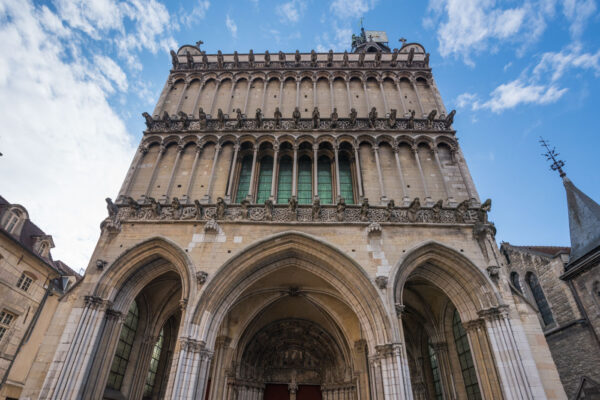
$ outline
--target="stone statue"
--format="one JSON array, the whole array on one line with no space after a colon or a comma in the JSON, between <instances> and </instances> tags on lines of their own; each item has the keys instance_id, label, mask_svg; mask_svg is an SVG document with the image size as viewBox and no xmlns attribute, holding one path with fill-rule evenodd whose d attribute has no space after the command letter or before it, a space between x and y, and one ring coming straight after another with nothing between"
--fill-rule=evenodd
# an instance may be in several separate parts
<instances>
[{"instance_id":1,"label":"stone statue","mask_svg":"<svg viewBox=\"0 0 600 400\"><path fill-rule=\"evenodd\" d=\"M200 200L194 200L195 212L195 218L198 220L202 219L202 207L199 201Z\"/></svg>"},{"instance_id":2,"label":"stone statue","mask_svg":"<svg viewBox=\"0 0 600 400\"><path fill-rule=\"evenodd\" d=\"M142 114L145 119L145 122L148 129L150 129L152 126L154 121L151 115L146 112L143 112Z\"/></svg>"},{"instance_id":3,"label":"stone statue","mask_svg":"<svg viewBox=\"0 0 600 400\"><path fill-rule=\"evenodd\" d=\"M419 198L415 198L411 203L408 208L407 213L407 217L410 223L411 222L415 222L417 219L418 215L418 211L421 209L420 200Z\"/></svg>"},{"instance_id":4,"label":"stone statue","mask_svg":"<svg viewBox=\"0 0 600 400\"><path fill-rule=\"evenodd\" d=\"M328 53L327 61L328 65L327 63L328 66L332 66L333 62L333 50L330 49Z\"/></svg>"},{"instance_id":5,"label":"stone statue","mask_svg":"<svg viewBox=\"0 0 600 400\"><path fill-rule=\"evenodd\" d=\"M243 127L244 123L244 118L242 113L240 109L238 108L236 111L236 120L237 120L236 124L236 128L240 129Z\"/></svg>"},{"instance_id":6,"label":"stone statue","mask_svg":"<svg viewBox=\"0 0 600 400\"><path fill-rule=\"evenodd\" d=\"M320 114L318 108L319 107L314 107L312 114L313 123L313 127L314 129L318 129L320 124Z\"/></svg>"},{"instance_id":7,"label":"stone statue","mask_svg":"<svg viewBox=\"0 0 600 400\"><path fill-rule=\"evenodd\" d=\"M234 61L233 63L235 68L238 68L239 66L239 57L237 51L234 51Z\"/></svg>"},{"instance_id":8,"label":"stone statue","mask_svg":"<svg viewBox=\"0 0 600 400\"><path fill-rule=\"evenodd\" d=\"M298 107L295 107L292 117L293 117L294 122L296 129L298 126L300 121L301 115Z\"/></svg>"},{"instance_id":9,"label":"stone statue","mask_svg":"<svg viewBox=\"0 0 600 400\"><path fill-rule=\"evenodd\" d=\"M216 205L216 217L221 220L224 219L227 205L222 197L218 197Z\"/></svg>"},{"instance_id":10,"label":"stone statue","mask_svg":"<svg viewBox=\"0 0 600 400\"><path fill-rule=\"evenodd\" d=\"M217 64L218 68L223 68L224 61L222 52L220 51L222 50L218 50L217 59Z\"/></svg>"},{"instance_id":11,"label":"stone statue","mask_svg":"<svg viewBox=\"0 0 600 400\"><path fill-rule=\"evenodd\" d=\"M315 221L319 219L320 219L321 209L321 207L319 198L315 198L313 202L312 209L312 220Z\"/></svg>"},{"instance_id":12,"label":"stone statue","mask_svg":"<svg viewBox=\"0 0 600 400\"><path fill-rule=\"evenodd\" d=\"M397 110L395 109L391 109L388 118L388 125L390 128L394 128L395 124L396 126Z\"/></svg>"},{"instance_id":13,"label":"stone statue","mask_svg":"<svg viewBox=\"0 0 600 400\"><path fill-rule=\"evenodd\" d=\"M430 53L426 53L425 57L424 58L424 62L425 66L428 66L429 65Z\"/></svg>"},{"instance_id":14,"label":"stone statue","mask_svg":"<svg viewBox=\"0 0 600 400\"><path fill-rule=\"evenodd\" d=\"M348 66L348 65L349 60L348 53L345 49L343 56L343 66Z\"/></svg>"},{"instance_id":15,"label":"stone statue","mask_svg":"<svg viewBox=\"0 0 600 400\"><path fill-rule=\"evenodd\" d=\"M427 127L430 129L432 129L436 114L437 114L437 112L434 108L428 115L427 120Z\"/></svg>"},{"instance_id":16,"label":"stone statue","mask_svg":"<svg viewBox=\"0 0 600 400\"><path fill-rule=\"evenodd\" d=\"M414 122L415 112L414 110L410 110L410 116L407 122L407 128L410 129L414 129L415 125Z\"/></svg>"},{"instance_id":17,"label":"stone statue","mask_svg":"<svg viewBox=\"0 0 600 400\"><path fill-rule=\"evenodd\" d=\"M256 119L257 128L261 128L263 123L263 121L262 110L259 108L257 108L255 117Z\"/></svg>"},{"instance_id":18,"label":"stone statue","mask_svg":"<svg viewBox=\"0 0 600 400\"><path fill-rule=\"evenodd\" d=\"M223 129L224 128L225 120L225 116L222 110L222 109L219 108L217 113L217 117L219 129Z\"/></svg>"},{"instance_id":19,"label":"stone statue","mask_svg":"<svg viewBox=\"0 0 600 400\"><path fill-rule=\"evenodd\" d=\"M249 216L249 209L250 201L246 199L245 199L240 202L241 207L240 212L240 217L245 220L247 220Z\"/></svg>"},{"instance_id":20,"label":"stone statue","mask_svg":"<svg viewBox=\"0 0 600 400\"><path fill-rule=\"evenodd\" d=\"M279 61L283 64L285 62L285 58L286 58L284 53L281 51L279 51Z\"/></svg>"},{"instance_id":21,"label":"stone statue","mask_svg":"<svg viewBox=\"0 0 600 400\"><path fill-rule=\"evenodd\" d=\"M439 201L435 203L432 207L433 215L433 221L436 222L440 222L441 218L441 213L443 205L443 200L439 200Z\"/></svg>"},{"instance_id":22,"label":"stone statue","mask_svg":"<svg viewBox=\"0 0 600 400\"><path fill-rule=\"evenodd\" d=\"M355 126L356 125L357 113L355 109L356 108L351 108L350 115L349 114L350 124L351 126Z\"/></svg>"},{"instance_id":23,"label":"stone statue","mask_svg":"<svg viewBox=\"0 0 600 400\"><path fill-rule=\"evenodd\" d=\"M382 54L380 50L378 50L375 54L375 64L376 66L380 66L381 64Z\"/></svg>"},{"instance_id":24,"label":"stone statue","mask_svg":"<svg viewBox=\"0 0 600 400\"><path fill-rule=\"evenodd\" d=\"M369 205L368 198L363 198L361 205L360 212L360 220L363 222L368 221L368 215Z\"/></svg>"},{"instance_id":25,"label":"stone statue","mask_svg":"<svg viewBox=\"0 0 600 400\"><path fill-rule=\"evenodd\" d=\"M469 204L469 200L465 200L459 204L458 205L455 211L457 223L464 223L466 219L468 211Z\"/></svg>"},{"instance_id":26,"label":"stone statue","mask_svg":"<svg viewBox=\"0 0 600 400\"><path fill-rule=\"evenodd\" d=\"M393 51L391 61L391 66L394 67L396 66L397 62L398 53L398 49L396 47Z\"/></svg>"},{"instance_id":27,"label":"stone statue","mask_svg":"<svg viewBox=\"0 0 600 400\"><path fill-rule=\"evenodd\" d=\"M177 69L179 65L179 62L178 57L175 51L174 50L170 50L170 53L172 60L173 69Z\"/></svg>"},{"instance_id":28,"label":"stone statue","mask_svg":"<svg viewBox=\"0 0 600 400\"><path fill-rule=\"evenodd\" d=\"M171 119L167 111L164 111L162 119L164 123L170 123Z\"/></svg>"},{"instance_id":29,"label":"stone statue","mask_svg":"<svg viewBox=\"0 0 600 400\"><path fill-rule=\"evenodd\" d=\"M204 68L208 68L208 58L205 50L204 52L203 50L202 55L202 63L204 67Z\"/></svg>"},{"instance_id":30,"label":"stone statue","mask_svg":"<svg viewBox=\"0 0 600 400\"><path fill-rule=\"evenodd\" d=\"M282 127L281 126L281 122L282 114L278 107L276 107L274 114L275 126L278 128Z\"/></svg>"},{"instance_id":31,"label":"stone statue","mask_svg":"<svg viewBox=\"0 0 600 400\"><path fill-rule=\"evenodd\" d=\"M291 197L289 200L288 209L292 214L295 220L297 217L297 211L298 203L295 197Z\"/></svg>"},{"instance_id":32,"label":"stone statue","mask_svg":"<svg viewBox=\"0 0 600 400\"><path fill-rule=\"evenodd\" d=\"M162 210L162 206L152 197L148 197L147 199L150 203L151 217L155 218L159 218L161 214Z\"/></svg>"},{"instance_id":33,"label":"stone statue","mask_svg":"<svg viewBox=\"0 0 600 400\"><path fill-rule=\"evenodd\" d=\"M337 204L336 209L336 217L339 222L343 221L345 216L345 212L346 206L345 199L342 197L340 197Z\"/></svg>"},{"instance_id":34,"label":"stone statue","mask_svg":"<svg viewBox=\"0 0 600 400\"><path fill-rule=\"evenodd\" d=\"M414 57L415 51L414 47L412 47L409 52L407 60L408 67L409 66L412 64Z\"/></svg>"},{"instance_id":35,"label":"stone statue","mask_svg":"<svg viewBox=\"0 0 600 400\"><path fill-rule=\"evenodd\" d=\"M317 65L317 54L314 49L312 50L311 51L311 65L314 67L318 66Z\"/></svg>"},{"instance_id":36,"label":"stone statue","mask_svg":"<svg viewBox=\"0 0 600 400\"><path fill-rule=\"evenodd\" d=\"M331 116L331 128L336 128L338 123L338 117L337 108L334 108L332 113Z\"/></svg>"},{"instance_id":37,"label":"stone statue","mask_svg":"<svg viewBox=\"0 0 600 400\"><path fill-rule=\"evenodd\" d=\"M265 219L269 221L271 221L273 218L273 206L274 208L273 202L271 199L267 199L266 201L265 199Z\"/></svg>"},{"instance_id":38,"label":"stone statue","mask_svg":"<svg viewBox=\"0 0 600 400\"><path fill-rule=\"evenodd\" d=\"M296 65L300 65L301 60L301 56L299 50L296 50L295 55L295 59Z\"/></svg>"},{"instance_id":39,"label":"stone statue","mask_svg":"<svg viewBox=\"0 0 600 400\"><path fill-rule=\"evenodd\" d=\"M181 205L177 197L173 197L171 204L173 214L173 218L176 219L180 219L181 215L182 209Z\"/></svg>"},{"instance_id":40,"label":"stone statue","mask_svg":"<svg viewBox=\"0 0 600 400\"><path fill-rule=\"evenodd\" d=\"M372 107L371 111L369 113L369 124L371 128L375 128L378 115L376 108L377 107Z\"/></svg>"},{"instance_id":41,"label":"stone statue","mask_svg":"<svg viewBox=\"0 0 600 400\"><path fill-rule=\"evenodd\" d=\"M125 203L137 213L138 210L139 212L140 207L139 203L134 199L130 196L126 196L125 199Z\"/></svg>"},{"instance_id":42,"label":"stone statue","mask_svg":"<svg viewBox=\"0 0 600 400\"><path fill-rule=\"evenodd\" d=\"M187 67L188 69L192 69L194 64L193 56L191 54L187 49L186 51L186 55Z\"/></svg>"},{"instance_id":43,"label":"stone statue","mask_svg":"<svg viewBox=\"0 0 600 400\"><path fill-rule=\"evenodd\" d=\"M270 51L266 50L264 56L264 64L266 67L270 66L270 61L271 61L269 52Z\"/></svg>"},{"instance_id":44,"label":"stone statue","mask_svg":"<svg viewBox=\"0 0 600 400\"><path fill-rule=\"evenodd\" d=\"M366 55L365 51L361 51L359 54L359 66L363 66L364 65L365 53Z\"/></svg>"},{"instance_id":45,"label":"stone statue","mask_svg":"<svg viewBox=\"0 0 600 400\"><path fill-rule=\"evenodd\" d=\"M452 110L444 120L445 128L448 129L452 126L456 112L456 110Z\"/></svg>"},{"instance_id":46,"label":"stone statue","mask_svg":"<svg viewBox=\"0 0 600 400\"><path fill-rule=\"evenodd\" d=\"M199 110L199 121L200 129L204 130L207 126L207 116L202 107L200 107Z\"/></svg>"},{"instance_id":47,"label":"stone statue","mask_svg":"<svg viewBox=\"0 0 600 400\"><path fill-rule=\"evenodd\" d=\"M179 115L179 118L182 123L182 129L186 130L187 129L188 129L190 122L188 116L185 112L181 111L180 111L178 115Z\"/></svg>"},{"instance_id":48,"label":"stone statue","mask_svg":"<svg viewBox=\"0 0 600 400\"><path fill-rule=\"evenodd\" d=\"M491 210L492 203L491 199L488 198L484 203L482 203L478 212L479 221L482 223L487 224L488 222L488 214Z\"/></svg>"},{"instance_id":49,"label":"stone statue","mask_svg":"<svg viewBox=\"0 0 600 400\"><path fill-rule=\"evenodd\" d=\"M385 212L385 220L387 221L391 221L393 216L393 212L395 207L395 203L393 199L390 199L386 207Z\"/></svg>"},{"instance_id":50,"label":"stone statue","mask_svg":"<svg viewBox=\"0 0 600 400\"><path fill-rule=\"evenodd\" d=\"M119 210L117 205L114 204L111 199L107 197L105 200L107 204L107 208L108 212L110 218L115 219L117 216Z\"/></svg>"},{"instance_id":51,"label":"stone statue","mask_svg":"<svg viewBox=\"0 0 600 400\"><path fill-rule=\"evenodd\" d=\"M252 67L254 66L254 60L255 62L254 54L252 49L250 49L248 56L248 58L249 66Z\"/></svg>"}]
</instances>

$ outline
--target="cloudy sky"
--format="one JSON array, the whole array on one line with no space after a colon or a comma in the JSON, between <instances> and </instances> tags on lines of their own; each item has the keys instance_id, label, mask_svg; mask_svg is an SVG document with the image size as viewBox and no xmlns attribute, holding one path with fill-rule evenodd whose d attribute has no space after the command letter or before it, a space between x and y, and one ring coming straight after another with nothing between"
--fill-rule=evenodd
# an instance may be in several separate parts
<instances>
[{"instance_id":1,"label":"cloudy sky","mask_svg":"<svg viewBox=\"0 0 600 400\"><path fill-rule=\"evenodd\" d=\"M194 0L181 2L150 0L57 0L37 3L29 0L0 0L0 114L3 124L0 135L0 193L11 202L25 205L33 221L55 238L54 255L77 269L86 267L99 233L99 224L106 214L104 198L116 196L144 128L141 112L152 111L171 66L168 50L203 39L206 51L275 51L348 50L352 33L359 30L361 16L367 29L386 30L394 48L402 37L422 43L431 54L433 73L448 109L458 109L455 127L481 197L493 199L492 219L498 228L497 240L530 245L565 245L569 244L566 200L559 176L548 169L537 140L541 134L553 143L566 161L568 176L590 196L600 202L600 180L598 172L600 79L600 13L595 0L426 0Z\"/></svg>"}]
</instances>

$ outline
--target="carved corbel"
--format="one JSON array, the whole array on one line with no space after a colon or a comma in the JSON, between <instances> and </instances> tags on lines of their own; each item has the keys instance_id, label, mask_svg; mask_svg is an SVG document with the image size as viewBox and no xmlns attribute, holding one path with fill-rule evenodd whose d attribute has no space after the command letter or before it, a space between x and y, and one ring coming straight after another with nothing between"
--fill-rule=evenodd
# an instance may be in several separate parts
<instances>
[{"instance_id":1,"label":"carved corbel","mask_svg":"<svg viewBox=\"0 0 600 400\"><path fill-rule=\"evenodd\" d=\"M388 281L388 277L386 276L377 276L375 279L375 281L378 287L383 290L384 289L387 287Z\"/></svg>"},{"instance_id":2,"label":"carved corbel","mask_svg":"<svg viewBox=\"0 0 600 400\"><path fill-rule=\"evenodd\" d=\"M207 281L208 273L204 271L200 271L196 273L196 279L198 284L201 285L202 285Z\"/></svg>"}]
</instances>

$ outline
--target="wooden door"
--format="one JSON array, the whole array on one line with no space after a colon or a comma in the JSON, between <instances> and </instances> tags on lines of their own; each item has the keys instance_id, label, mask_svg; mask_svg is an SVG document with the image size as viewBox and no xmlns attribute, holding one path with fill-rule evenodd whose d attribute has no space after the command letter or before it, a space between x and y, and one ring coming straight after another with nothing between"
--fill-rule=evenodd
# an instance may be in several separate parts
<instances>
[{"instance_id":1,"label":"wooden door","mask_svg":"<svg viewBox=\"0 0 600 400\"><path fill-rule=\"evenodd\" d=\"M314 385L300 385L297 393L296 400L322 400L322 398L320 386Z\"/></svg>"},{"instance_id":2,"label":"wooden door","mask_svg":"<svg viewBox=\"0 0 600 400\"><path fill-rule=\"evenodd\" d=\"M284 384L267 384L264 391L264 400L288 400L290 399L289 395L288 386Z\"/></svg>"}]
</instances>

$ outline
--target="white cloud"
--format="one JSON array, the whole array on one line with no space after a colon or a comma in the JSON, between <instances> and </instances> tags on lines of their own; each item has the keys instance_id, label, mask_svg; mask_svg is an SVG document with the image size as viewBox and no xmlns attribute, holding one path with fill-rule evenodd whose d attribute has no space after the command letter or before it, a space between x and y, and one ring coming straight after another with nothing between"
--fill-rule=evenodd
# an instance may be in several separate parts
<instances>
[{"instance_id":1,"label":"white cloud","mask_svg":"<svg viewBox=\"0 0 600 400\"><path fill-rule=\"evenodd\" d=\"M376 0L333 0L330 6L330 10L338 17L343 18L354 18L362 16L375 6Z\"/></svg>"},{"instance_id":2,"label":"white cloud","mask_svg":"<svg viewBox=\"0 0 600 400\"><path fill-rule=\"evenodd\" d=\"M306 0L291 0L291 1L281 4L276 7L276 12L280 17L283 22L295 23L299 21L303 14L306 8Z\"/></svg>"},{"instance_id":3,"label":"white cloud","mask_svg":"<svg viewBox=\"0 0 600 400\"><path fill-rule=\"evenodd\" d=\"M581 35L587 21L596 11L596 5L594 0L563 0L563 13L571 23L570 28L570 32L573 37L577 37Z\"/></svg>"},{"instance_id":4,"label":"white cloud","mask_svg":"<svg viewBox=\"0 0 600 400\"><path fill-rule=\"evenodd\" d=\"M550 75L552 81L556 81L561 78L568 69L573 68L588 69L593 70L596 76L600 76L600 49L594 53L582 53L582 49L581 45L572 45L567 48L559 52L550 52L544 53L540 61L533 71L535 75L540 77Z\"/></svg>"},{"instance_id":5,"label":"white cloud","mask_svg":"<svg viewBox=\"0 0 600 400\"><path fill-rule=\"evenodd\" d=\"M499 86L491 92L491 99L481 105L477 102L473 103L475 109L482 108L487 108L494 112L498 113L507 109L510 109L522 104L538 104L542 105L555 102L567 92L566 88L561 89L553 85L549 86L543 85L527 84L517 79L511 82Z\"/></svg>"},{"instance_id":6,"label":"white cloud","mask_svg":"<svg viewBox=\"0 0 600 400\"><path fill-rule=\"evenodd\" d=\"M319 52L327 52L331 49L335 51L342 51L348 49L351 42L352 33L352 29L348 27L339 27L335 21L332 28L333 30L333 35L328 34L330 33L325 32L316 38L317 46L316 50Z\"/></svg>"},{"instance_id":7,"label":"white cloud","mask_svg":"<svg viewBox=\"0 0 600 400\"><path fill-rule=\"evenodd\" d=\"M234 39L237 38L237 26L235 22L230 16L228 13L226 16L226 26L229 31L231 35Z\"/></svg>"},{"instance_id":8,"label":"white cloud","mask_svg":"<svg viewBox=\"0 0 600 400\"><path fill-rule=\"evenodd\" d=\"M55 32L61 32L65 38L71 35L45 7L37 8L28 0L0 0L0 11L4 17L0 30L0 110L2 110L3 129L0 135L0 146L4 154L0 163L0 188L8 201L22 204L29 210L31 219L55 239L54 257L63 260L76 270L86 266L100 232L99 224L106 216L104 197L115 197L136 148L122 121L108 103L106 88L83 72L90 64L86 61L76 58L63 59L68 43L56 39ZM127 89L121 69L109 59L100 55L95 60L103 69L105 78L120 90ZM72 17L82 21L91 19L103 21L89 31L113 24L101 15L104 9L100 8Z\"/></svg>"},{"instance_id":9,"label":"white cloud","mask_svg":"<svg viewBox=\"0 0 600 400\"><path fill-rule=\"evenodd\" d=\"M126 74L123 71L111 58L103 55L94 55L94 62L99 72L103 74L105 77L116 84L120 91L127 91L128 87L128 82Z\"/></svg>"},{"instance_id":10,"label":"white cloud","mask_svg":"<svg viewBox=\"0 0 600 400\"><path fill-rule=\"evenodd\" d=\"M210 2L207 0L198 0L198 1L194 8L190 11L186 9L182 16L182 20L185 25L189 26L198 21L204 18L210 6Z\"/></svg>"}]
</instances>

